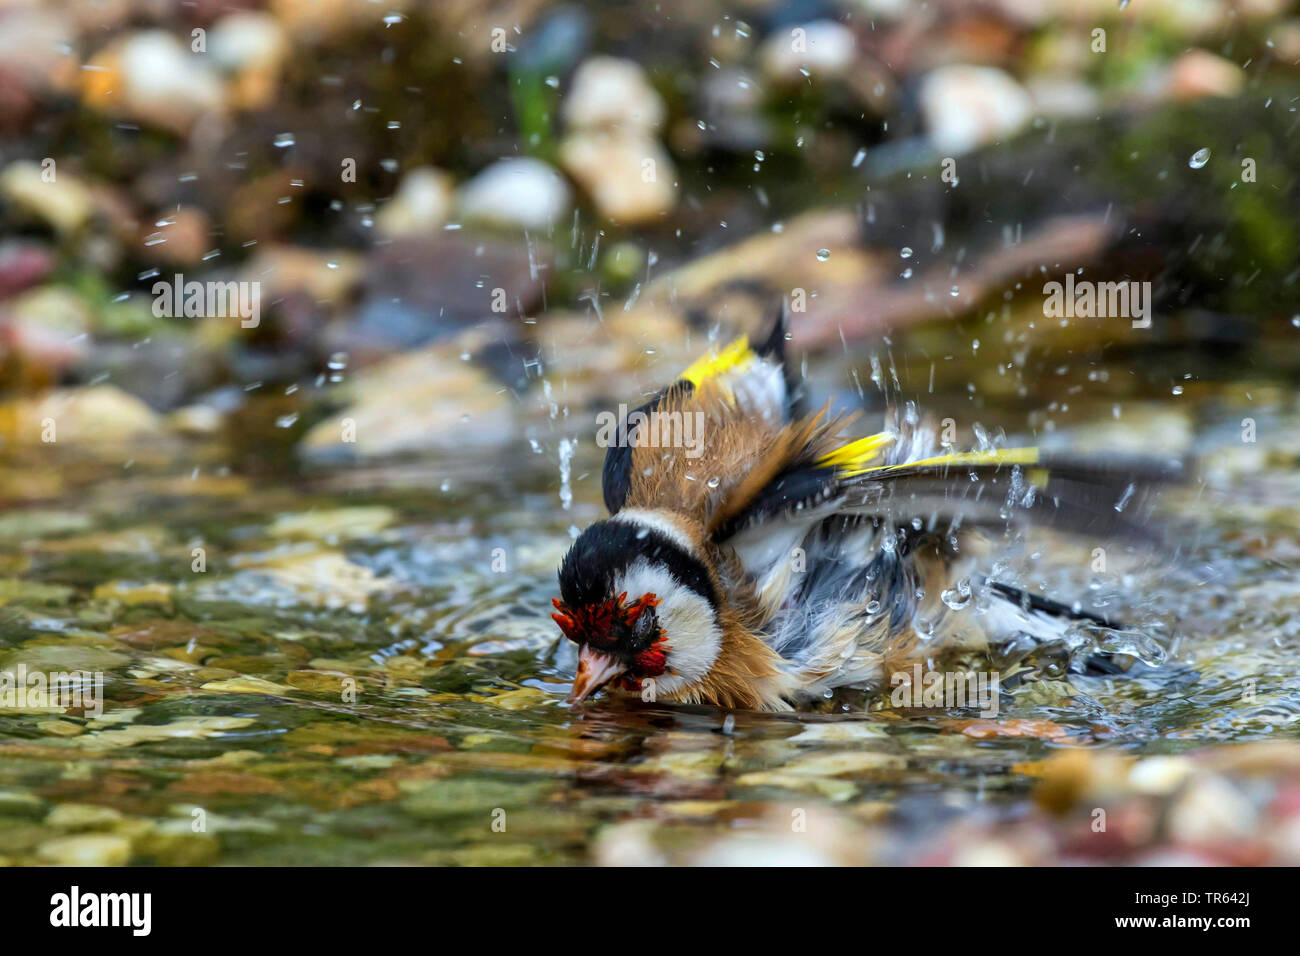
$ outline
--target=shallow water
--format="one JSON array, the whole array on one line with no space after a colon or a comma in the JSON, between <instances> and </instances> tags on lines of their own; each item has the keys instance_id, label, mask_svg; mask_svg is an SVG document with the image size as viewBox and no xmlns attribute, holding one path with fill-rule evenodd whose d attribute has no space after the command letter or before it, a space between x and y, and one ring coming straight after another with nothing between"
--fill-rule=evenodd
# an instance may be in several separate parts
<instances>
[{"instance_id":1,"label":"shallow water","mask_svg":"<svg viewBox=\"0 0 1300 956\"><path fill-rule=\"evenodd\" d=\"M1298 735L1300 690L1294 662L1300 631L1300 472L1294 447L1300 415L1285 381L1231 376L1172 396L1164 363L1152 363L1141 384L1072 394L1051 382L1030 393L973 399L958 375L939 382L926 404L974 414L991 429L1023 423L1025 407L1047 410L1034 422L1045 442L1086 449L1115 441L1196 454L1208 478L1168 496L1178 552L1164 564L1114 551L1107 574L1092 573L1089 547L1037 536L1019 548L1022 579L1062 600L1088 595L1135 622L1169 652L1164 666L1121 677L1030 681L1002 699L1000 717L1020 735L982 735L973 710L895 709L845 694L806 714L772 716L601 699L577 711L563 705L572 658L548 618L555 568L572 532L600 516L598 451L584 435L572 465L572 507L561 504L558 431L529 446L386 466L293 474L283 470L229 471L226 448L148 449L90 459L11 457L1 474L9 496L29 503L0 514L0 669L103 671L104 714L7 711L0 719L0 857L9 862L262 863L578 863L641 858L610 826L635 820L662 845L699 847L707 834L740 831L804 808L875 826L878 859L917 863L919 841L963 819L1014 818L1027 807L1035 763L1061 746L1110 747L1141 755L1177 752L1222 742ZM816 366L815 382L851 381L834 361ZM892 345L893 355L915 354L925 330ZM1240 419L1256 419L1257 441L1242 442ZM1126 363L1088 367L1119 380Z\"/></svg>"}]
</instances>

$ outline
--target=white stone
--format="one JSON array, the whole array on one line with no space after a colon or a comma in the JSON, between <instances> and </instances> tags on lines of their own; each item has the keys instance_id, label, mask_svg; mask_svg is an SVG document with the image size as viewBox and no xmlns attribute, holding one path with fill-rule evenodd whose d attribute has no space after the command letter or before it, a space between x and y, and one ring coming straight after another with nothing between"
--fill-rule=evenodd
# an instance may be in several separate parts
<instances>
[{"instance_id":1,"label":"white stone","mask_svg":"<svg viewBox=\"0 0 1300 956\"><path fill-rule=\"evenodd\" d=\"M570 89L563 102L562 115L567 125L573 129L616 128L645 131L656 130L662 125L665 113L664 101L650 84L642 67L634 61L606 56L597 56L584 61L575 73Z\"/></svg>"},{"instance_id":2,"label":"white stone","mask_svg":"<svg viewBox=\"0 0 1300 956\"><path fill-rule=\"evenodd\" d=\"M381 207L375 218L376 229L382 236L393 237L426 233L440 228L450 218L455 200L454 181L451 175L445 171L431 167L418 167L407 172L402 178L397 191L390 201Z\"/></svg>"},{"instance_id":3,"label":"white stone","mask_svg":"<svg viewBox=\"0 0 1300 956\"><path fill-rule=\"evenodd\" d=\"M287 51L287 40L277 20L268 14L254 11L240 11L223 17L213 25L208 38L208 52L222 69L236 71L252 65L279 64Z\"/></svg>"},{"instance_id":4,"label":"white stone","mask_svg":"<svg viewBox=\"0 0 1300 956\"><path fill-rule=\"evenodd\" d=\"M571 191L567 182L555 169L543 161L532 158L508 158L500 160L483 170L461 188L457 202L460 215L466 219L537 230L545 229L566 214L571 207Z\"/></svg>"},{"instance_id":5,"label":"white stone","mask_svg":"<svg viewBox=\"0 0 1300 956\"><path fill-rule=\"evenodd\" d=\"M206 54L193 53L174 36L159 30L149 30L132 34L98 54L91 64L102 79L88 74L85 80L95 92L90 99L93 105L100 105L144 122L184 132L201 115L223 109L225 101L223 86Z\"/></svg>"},{"instance_id":6,"label":"white stone","mask_svg":"<svg viewBox=\"0 0 1300 956\"><path fill-rule=\"evenodd\" d=\"M764 41L760 55L765 74L774 79L784 81L799 81L809 75L822 79L833 79L847 74L854 65L856 57L856 38L849 28L833 20L817 20L806 23L778 29Z\"/></svg>"},{"instance_id":7,"label":"white stone","mask_svg":"<svg viewBox=\"0 0 1300 956\"><path fill-rule=\"evenodd\" d=\"M603 216L618 223L638 223L657 219L671 210L676 201L676 169L661 142L648 136L613 135L602 133L580 133L567 138L560 146L560 162L592 199Z\"/></svg>"},{"instance_id":8,"label":"white stone","mask_svg":"<svg viewBox=\"0 0 1300 956\"><path fill-rule=\"evenodd\" d=\"M967 65L951 65L935 69L923 78L919 95L921 111L932 143L946 155L957 155L1015 133L1031 118L1034 107L1028 93L1008 74L998 68Z\"/></svg>"}]
</instances>

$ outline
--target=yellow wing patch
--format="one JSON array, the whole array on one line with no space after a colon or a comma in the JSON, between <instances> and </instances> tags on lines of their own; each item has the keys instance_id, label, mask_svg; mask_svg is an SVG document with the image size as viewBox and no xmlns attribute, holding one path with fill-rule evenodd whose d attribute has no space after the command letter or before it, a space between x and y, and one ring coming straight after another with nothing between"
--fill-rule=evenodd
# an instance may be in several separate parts
<instances>
[{"instance_id":1,"label":"yellow wing patch","mask_svg":"<svg viewBox=\"0 0 1300 956\"><path fill-rule=\"evenodd\" d=\"M816 461L820 465L836 466L841 475L853 475L865 470L868 463L878 458L881 450L895 441L894 433L880 432L851 442L823 456Z\"/></svg>"},{"instance_id":2,"label":"yellow wing patch","mask_svg":"<svg viewBox=\"0 0 1300 956\"><path fill-rule=\"evenodd\" d=\"M1037 447L1016 448L948 454L891 465L857 468L844 476L872 473L882 473L882 477L891 472L932 467L955 467L995 465L1000 466L1027 466L1039 464L1039 453Z\"/></svg>"},{"instance_id":3,"label":"yellow wing patch","mask_svg":"<svg viewBox=\"0 0 1300 956\"><path fill-rule=\"evenodd\" d=\"M748 336L741 336L717 352L704 355L691 364L680 377L689 381L697 388L705 381L718 377L731 370L741 368L757 357L755 352L749 347Z\"/></svg>"}]
</instances>

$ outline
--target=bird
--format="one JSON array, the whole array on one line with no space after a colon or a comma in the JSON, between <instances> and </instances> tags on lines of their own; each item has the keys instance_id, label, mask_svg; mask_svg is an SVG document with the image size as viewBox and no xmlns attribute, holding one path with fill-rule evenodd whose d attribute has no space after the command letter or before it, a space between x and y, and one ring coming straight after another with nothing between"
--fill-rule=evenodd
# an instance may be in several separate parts
<instances>
[{"instance_id":1,"label":"bird","mask_svg":"<svg viewBox=\"0 0 1300 956\"><path fill-rule=\"evenodd\" d=\"M1084 534L1144 535L1153 500L1147 491L1179 475L1181 463L1093 461L1043 454L1036 446L953 451L933 422L912 405L892 409L881 432L847 439L856 414L807 409L807 390L786 361L789 312L782 306L766 339L752 348L747 335L707 353L624 419L606 451L601 486L608 515L579 533L560 563L553 619L578 651L570 705L601 691L649 700L757 711L792 711L846 687L876 692L920 665L929 672L942 652L1059 644L1070 627L1123 629L1117 620L991 579L986 570L1000 531L1032 522ZM1072 665L1114 670L1105 654Z\"/></svg>"}]
</instances>

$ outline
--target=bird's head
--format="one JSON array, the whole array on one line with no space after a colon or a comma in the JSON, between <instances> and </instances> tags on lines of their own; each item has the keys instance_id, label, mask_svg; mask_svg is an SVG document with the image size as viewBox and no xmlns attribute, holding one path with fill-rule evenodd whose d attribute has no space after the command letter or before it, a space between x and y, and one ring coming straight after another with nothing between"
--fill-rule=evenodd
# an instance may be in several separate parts
<instances>
[{"instance_id":1,"label":"bird's head","mask_svg":"<svg viewBox=\"0 0 1300 956\"><path fill-rule=\"evenodd\" d=\"M561 597L555 600L554 620L579 649L578 669L569 701L576 704L603 686L613 685L630 692L644 692L647 681L653 681L653 696L672 694L702 679L716 661L721 644L717 587L706 559L693 544L689 535L663 513L628 509L591 526L579 536L563 560L559 572Z\"/></svg>"}]
</instances>

